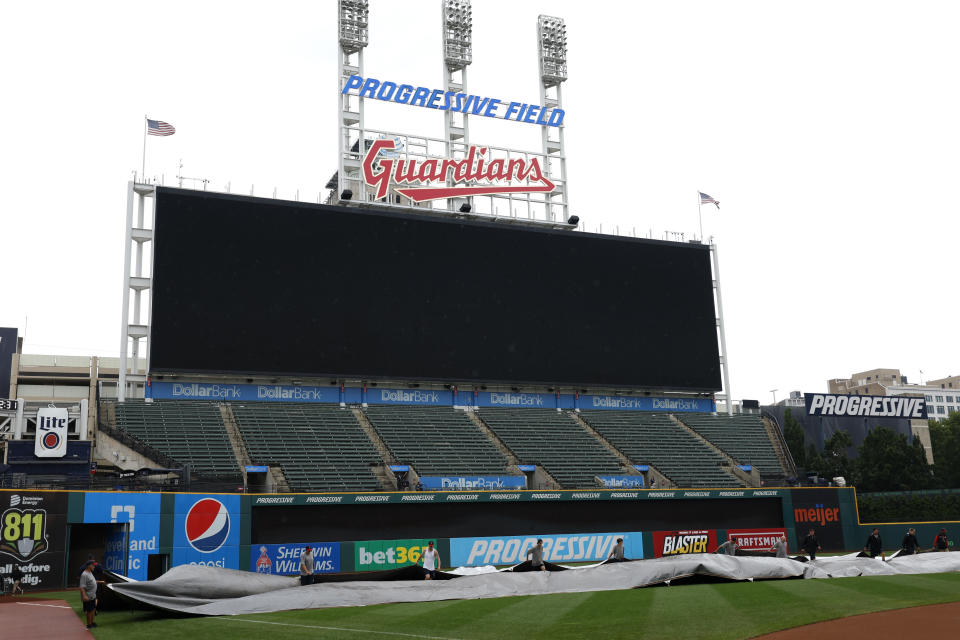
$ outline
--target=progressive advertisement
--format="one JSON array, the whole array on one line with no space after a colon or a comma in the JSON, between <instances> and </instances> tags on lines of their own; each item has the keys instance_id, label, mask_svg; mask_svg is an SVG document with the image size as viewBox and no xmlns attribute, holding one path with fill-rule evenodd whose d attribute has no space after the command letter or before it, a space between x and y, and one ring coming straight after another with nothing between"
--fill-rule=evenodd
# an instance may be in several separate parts
<instances>
[{"instance_id":1,"label":"progressive advertisement","mask_svg":"<svg viewBox=\"0 0 960 640\"><path fill-rule=\"evenodd\" d=\"M253 545L250 550L250 571L263 574L286 575L294 575L299 574L300 558L306 547L311 546L314 557L314 572L319 574L326 573L336 573L341 570L340 553L340 544L325 542L288 543Z\"/></svg>"},{"instance_id":2,"label":"progressive advertisement","mask_svg":"<svg viewBox=\"0 0 960 640\"><path fill-rule=\"evenodd\" d=\"M528 550L536 545L538 537L543 539L544 559L550 562L598 562L607 559L618 538L623 537L626 557L632 559L643 559L642 535L638 532L622 532L624 533L558 534L538 536L517 536L474 538L455 538L450 540L450 552L453 566L514 565L524 561Z\"/></svg>"},{"instance_id":3,"label":"progressive advertisement","mask_svg":"<svg viewBox=\"0 0 960 640\"><path fill-rule=\"evenodd\" d=\"M716 530L660 531L653 531L654 557L659 557L684 554L707 553L715 551L717 546Z\"/></svg>"},{"instance_id":4,"label":"progressive advertisement","mask_svg":"<svg viewBox=\"0 0 960 640\"><path fill-rule=\"evenodd\" d=\"M177 494L175 500L173 550L173 565L192 564L239 569L240 511L240 496L228 495L192 495Z\"/></svg>"},{"instance_id":5,"label":"progressive advertisement","mask_svg":"<svg viewBox=\"0 0 960 640\"><path fill-rule=\"evenodd\" d=\"M125 560L112 567L117 550L113 548L118 540L123 542L123 536L116 534L111 539L111 559L104 558L107 570L122 572L121 567L126 569L125 575L136 580L147 580L148 555L158 553L161 515L161 495L156 493L89 492L85 495L83 523L127 523L126 549L122 556Z\"/></svg>"},{"instance_id":6,"label":"progressive advertisement","mask_svg":"<svg viewBox=\"0 0 960 640\"><path fill-rule=\"evenodd\" d=\"M67 494L62 492L27 492L0 492L0 567L0 580L5 579L17 565L24 574L23 583L35 588L48 589L60 588L63 583L63 568L65 557Z\"/></svg>"}]
</instances>

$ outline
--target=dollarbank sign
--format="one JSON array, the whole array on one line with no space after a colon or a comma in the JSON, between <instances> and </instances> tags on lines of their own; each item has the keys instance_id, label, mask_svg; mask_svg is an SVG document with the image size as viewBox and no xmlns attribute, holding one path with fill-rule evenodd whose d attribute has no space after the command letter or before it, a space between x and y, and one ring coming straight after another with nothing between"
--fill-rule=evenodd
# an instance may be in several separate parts
<instances>
[{"instance_id":1,"label":"dollarbank sign","mask_svg":"<svg viewBox=\"0 0 960 640\"><path fill-rule=\"evenodd\" d=\"M396 192L417 202L448 198L515 193L550 193L557 187L544 173L539 158L491 158L487 147L470 146L464 159L432 158L422 160L395 157L396 141L392 139L379 139L373 142L362 164L364 182L375 190L375 199L385 198L392 183Z\"/></svg>"},{"instance_id":2,"label":"dollarbank sign","mask_svg":"<svg viewBox=\"0 0 960 640\"><path fill-rule=\"evenodd\" d=\"M45 509L33 508L21 508L14 503L0 515L0 551L9 554L21 562L27 562L48 549L47 527L48 515ZM19 502L19 496L13 495L10 503Z\"/></svg>"}]
</instances>

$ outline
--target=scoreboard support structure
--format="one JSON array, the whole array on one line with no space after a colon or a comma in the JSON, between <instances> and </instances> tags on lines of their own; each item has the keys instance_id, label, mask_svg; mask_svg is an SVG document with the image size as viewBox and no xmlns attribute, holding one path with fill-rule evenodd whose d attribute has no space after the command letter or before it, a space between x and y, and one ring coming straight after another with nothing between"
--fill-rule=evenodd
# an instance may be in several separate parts
<instances>
[{"instance_id":1,"label":"scoreboard support structure","mask_svg":"<svg viewBox=\"0 0 960 640\"><path fill-rule=\"evenodd\" d=\"M149 369L148 347L150 331L149 314L144 312L145 293L149 294L152 284L152 267L145 268L144 245L153 241L153 213L147 226L146 205L147 198L155 203L156 190L154 185L140 184L130 181L128 185L126 218L120 359L117 400L122 403L128 395L135 398L137 385L146 385L146 373ZM134 208L136 208L136 224L134 224ZM128 353L131 361L128 366ZM142 358L143 366L139 366Z\"/></svg>"}]
</instances>

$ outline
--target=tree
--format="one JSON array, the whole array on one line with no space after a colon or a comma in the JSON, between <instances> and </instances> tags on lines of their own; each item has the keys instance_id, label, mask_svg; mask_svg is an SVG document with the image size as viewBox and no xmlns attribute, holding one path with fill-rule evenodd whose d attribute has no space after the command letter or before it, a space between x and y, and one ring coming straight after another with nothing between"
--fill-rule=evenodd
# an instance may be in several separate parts
<instances>
[{"instance_id":1,"label":"tree","mask_svg":"<svg viewBox=\"0 0 960 640\"><path fill-rule=\"evenodd\" d=\"M784 438L795 463L798 468L806 468L805 437L803 429L800 423L793 417L791 408L786 407L784 417Z\"/></svg>"},{"instance_id":2,"label":"tree","mask_svg":"<svg viewBox=\"0 0 960 640\"><path fill-rule=\"evenodd\" d=\"M887 427L876 427L868 433L858 450L855 479L858 489L862 491L902 491L932 488L934 484L932 471L926 460L922 447L917 439L910 443L905 434L898 433Z\"/></svg>"},{"instance_id":3,"label":"tree","mask_svg":"<svg viewBox=\"0 0 960 640\"><path fill-rule=\"evenodd\" d=\"M930 436L934 462L934 472L939 488L960 488L960 413L953 413L947 418L940 421L930 420Z\"/></svg>"},{"instance_id":4,"label":"tree","mask_svg":"<svg viewBox=\"0 0 960 640\"><path fill-rule=\"evenodd\" d=\"M847 455L847 451L853 444L850 434L846 431L837 431L826 440L824 444L823 460L824 474L831 479L838 476L851 480L852 465Z\"/></svg>"}]
</instances>

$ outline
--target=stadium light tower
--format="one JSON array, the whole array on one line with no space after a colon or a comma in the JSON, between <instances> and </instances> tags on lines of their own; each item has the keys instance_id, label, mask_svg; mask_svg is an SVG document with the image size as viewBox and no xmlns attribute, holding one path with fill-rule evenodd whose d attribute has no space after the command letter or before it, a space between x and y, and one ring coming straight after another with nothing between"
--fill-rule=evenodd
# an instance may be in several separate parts
<instances>
[{"instance_id":1,"label":"stadium light tower","mask_svg":"<svg viewBox=\"0 0 960 640\"><path fill-rule=\"evenodd\" d=\"M443 92L452 91L459 93L467 93L467 68L472 62L472 8L469 0L441 0L441 6L443 61ZM469 131L467 113L455 113L448 109L444 113L444 125L447 157L452 157L465 155L469 142ZM447 200L447 208L451 210L455 209L455 202ZM468 198L467 206L471 205Z\"/></svg>"},{"instance_id":2,"label":"stadium light tower","mask_svg":"<svg viewBox=\"0 0 960 640\"><path fill-rule=\"evenodd\" d=\"M544 108L562 109L562 83L567 80L567 41L566 28L563 19L544 15L539 15L537 31L539 56L540 102ZM544 156L545 169L552 181L557 185L557 189L548 195L546 201L546 219L553 222L560 213L560 220L568 221L568 202L566 174L566 161L564 149L564 133L562 124L557 127L542 126L542 149Z\"/></svg>"},{"instance_id":3,"label":"stadium light tower","mask_svg":"<svg viewBox=\"0 0 960 640\"><path fill-rule=\"evenodd\" d=\"M355 75L364 77L363 62L363 50L369 44L368 33L368 23L369 9L367 0L339 0L338 7L339 36L338 41L338 55L340 71L338 91L340 103L339 107L338 179L337 198L346 190L351 190L363 200L363 184L360 178L361 164L364 153L364 97L340 93L350 76ZM358 134L357 154L346 156L352 148L350 137L352 133Z\"/></svg>"}]
</instances>

